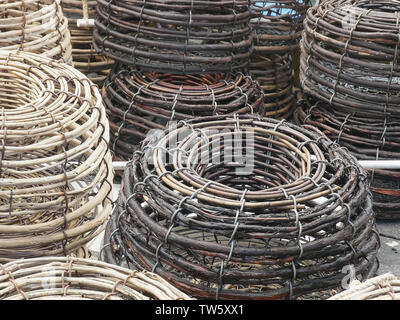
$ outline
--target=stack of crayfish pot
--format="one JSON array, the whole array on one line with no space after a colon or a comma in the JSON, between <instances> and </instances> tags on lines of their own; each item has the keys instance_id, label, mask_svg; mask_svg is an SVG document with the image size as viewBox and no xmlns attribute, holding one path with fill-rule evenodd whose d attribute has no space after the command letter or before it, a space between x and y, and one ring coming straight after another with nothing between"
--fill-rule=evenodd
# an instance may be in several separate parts
<instances>
[{"instance_id":1,"label":"stack of crayfish pot","mask_svg":"<svg viewBox=\"0 0 400 320\"><path fill-rule=\"evenodd\" d=\"M221 115L179 122L175 128L166 128L163 136L155 141L146 140L126 167L119 199L105 233L105 244L102 258L114 264L127 263L131 268L156 272L179 289L196 298L239 299L295 299L316 294L320 297L331 288L341 287L343 267L351 264L363 279L373 276L377 268L377 255L379 241L366 173L345 149L318 132L289 123L255 115L226 116Z\"/></svg>"},{"instance_id":2,"label":"stack of crayfish pot","mask_svg":"<svg viewBox=\"0 0 400 320\"><path fill-rule=\"evenodd\" d=\"M295 88L298 84L298 70L299 42L301 35L304 18L307 10L310 6L310 1L306 0L294 1L264 1L250 0L252 17L250 23L252 30L254 48L249 67L250 73L259 83L264 93L265 107L265 116L281 119L290 119L296 106L296 95Z\"/></svg>"},{"instance_id":3,"label":"stack of crayfish pot","mask_svg":"<svg viewBox=\"0 0 400 320\"><path fill-rule=\"evenodd\" d=\"M112 59L107 58L97 53L96 52L93 45L93 29L92 20L93 22L96 14L96 1L80 0L61 0L61 4L64 15L68 18L69 29L71 33L72 53L72 57L75 67L84 74L97 85L101 86L103 83L114 63Z\"/></svg>"},{"instance_id":4,"label":"stack of crayfish pot","mask_svg":"<svg viewBox=\"0 0 400 320\"><path fill-rule=\"evenodd\" d=\"M65 257L46 257L16 260L0 266L0 300L179 300L190 300L187 295L173 287L158 275L146 271L138 272L91 259L85 259L69 256Z\"/></svg>"},{"instance_id":5,"label":"stack of crayfish pot","mask_svg":"<svg viewBox=\"0 0 400 320\"><path fill-rule=\"evenodd\" d=\"M165 127L169 122L222 114L247 113L264 114L263 94L259 86L246 71L252 50L252 36L249 22L251 17L249 0L218 0L211 3L201 0L187 0L172 2L158 1L114 1L98 0L96 26L93 34L95 47L98 52L118 62L110 73L104 85L102 94L111 126L111 147L115 159L122 160L131 159L133 153L147 136Z\"/></svg>"},{"instance_id":6,"label":"stack of crayfish pot","mask_svg":"<svg viewBox=\"0 0 400 320\"><path fill-rule=\"evenodd\" d=\"M0 0L0 50L12 52L17 52L22 51L36 53L68 64L72 64L72 57L71 36L68 27L68 20L63 14L60 4L60 0L26 0L16 1Z\"/></svg>"},{"instance_id":7,"label":"stack of crayfish pot","mask_svg":"<svg viewBox=\"0 0 400 320\"><path fill-rule=\"evenodd\" d=\"M141 141L150 135L157 135L157 131L162 130L167 123L218 114L240 114L255 113L262 114L264 109L263 96L256 82L252 78L241 73L230 74L176 75L148 71L140 72L132 68L120 70L114 74L112 79L107 79L103 91L103 98L110 124L111 132L111 148L114 152L117 159L130 159Z\"/></svg>"},{"instance_id":8,"label":"stack of crayfish pot","mask_svg":"<svg viewBox=\"0 0 400 320\"><path fill-rule=\"evenodd\" d=\"M74 254L102 231L112 209L110 195L113 177L111 155L108 148L109 138L109 128L99 89L82 74L71 66L33 53L0 51L0 196L0 264L14 259Z\"/></svg>"},{"instance_id":9,"label":"stack of crayfish pot","mask_svg":"<svg viewBox=\"0 0 400 320\"><path fill-rule=\"evenodd\" d=\"M400 12L400 3L396 1L327 0L322 2L319 6L308 11L301 48L301 78L304 91L308 96L297 110L295 116L296 122L300 124L309 124L317 127L335 141L345 147L359 160L389 160L400 159ZM400 219L400 170L370 170L370 182L374 200L374 208L379 219Z\"/></svg>"}]
</instances>

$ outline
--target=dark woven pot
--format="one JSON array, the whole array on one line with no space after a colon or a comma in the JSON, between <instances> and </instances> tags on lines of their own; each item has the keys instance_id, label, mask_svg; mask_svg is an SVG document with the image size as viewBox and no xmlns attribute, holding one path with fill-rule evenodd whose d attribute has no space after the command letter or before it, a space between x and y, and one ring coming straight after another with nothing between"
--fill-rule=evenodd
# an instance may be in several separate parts
<instances>
[{"instance_id":1,"label":"dark woven pot","mask_svg":"<svg viewBox=\"0 0 400 320\"><path fill-rule=\"evenodd\" d=\"M82 0L62 0L61 5L64 13L68 19L68 26L71 33L72 52L73 66L86 75L90 80L101 86L114 63L112 60L96 53L93 44L93 27L77 27L77 20L86 17L83 11ZM96 12L96 1L88 1L87 14L89 19L95 18Z\"/></svg>"},{"instance_id":2,"label":"dark woven pot","mask_svg":"<svg viewBox=\"0 0 400 320\"><path fill-rule=\"evenodd\" d=\"M344 276L342 269L351 264L364 279L374 275L377 267L376 255L379 245L371 199L365 173L350 154L327 138L314 131L298 127L290 123L250 115L230 117L221 116L202 118L179 124L177 128L168 131L154 143L144 143L126 168L119 200L106 231L104 260L118 264L126 260L131 268L152 270L166 278L175 286L195 297L226 299L281 299L302 297L307 294L323 292L340 286Z\"/></svg>"},{"instance_id":3,"label":"dark woven pot","mask_svg":"<svg viewBox=\"0 0 400 320\"><path fill-rule=\"evenodd\" d=\"M0 264L17 259L24 258L67 255L78 251L102 232L112 210L112 187L113 175L111 154L109 150L109 126L99 89L77 70L71 66L37 54L21 51L16 54L0 50L0 103L2 110L0 117L0 139L1 143L0 162Z\"/></svg>"},{"instance_id":4,"label":"dark woven pot","mask_svg":"<svg viewBox=\"0 0 400 320\"><path fill-rule=\"evenodd\" d=\"M0 266L0 300L192 300L188 296L167 283L164 279L150 272L132 272L131 270L92 259L84 259L69 256L65 257L45 257L15 260Z\"/></svg>"},{"instance_id":5,"label":"dark woven pot","mask_svg":"<svg viewBox=\"0 0 400 320\"><path fill-rule=\"evenodd\" d=\"M140 69L168 73L198 73L229 72L246 67L252 50L252 39L249 23L250 15L249 2L245 0L217 0L212 2L201 0L164 1L158 0L144 1L98 0L96 27L94 34L95 47L100 52L104 53L109 57L128 65L132 65Z\"/></svg>"},{"instance_id":6,"label":"dark woven pot","mask_svg":"<svg viewBox=\"0 0 400 320\"><path fill-rule=\"evenodd\" d=\"M400 159L400 121L396 119L392 119L388 117L366 117L355 112L349 113L337 111L329 105L322 102L316 103L311 99L307 100L296 111L294 117L297 124L307 124L318 128L330 138L336 141L349 150L358 160L381 160ZM370 178L371 190L374 196L374 207L380 219L400 219L400 175L399 171L391 170L369 170Z\"/></svg>"},{"instance_id":7,"label":"dark woven pot","mask_svg":"<svg viewBox=\"0 0 400 320\"><path fill-rule=\"evenodd\" d=\"M163 130L169 122L191 119L200 116L208 116L218 114L242 114L251 113L264 114L263 94L257 83L249 76L239 73L234 74L180 75L163 74L152 72L140 72L122 65L117 65L106 81L103 90L103 98L110 123L111 135L111 148L116 158L126 160L130 159L141 141L146 138L157 137L157 131Z\"/></svg>"},{"instance_id":8,"label":"dark woven pot","mask_svg":"<svg viewBox=\"0 0 400 320\"><path fill-rule=\"evenodd\" d=\"M249 71L253 78L255 80L259 83L264 95L264 100L265 116L278 119L286 119L290 118L296 105L296 100L294 88L294 72L291 67L291 57L288 55L270 55L266 56L252 55L250 62L250 67Z\"/></svg>"},{"instance_id":9,"label":"dark woven pot","mask_svg":"<svg viewBox=\"0 0 400 320\"><path fill-rule=\"evenodd\" d=\"M379 0L375 1L355 0L325 0L317 7L309 9L304 24L304 31L301 44L302 50L301 54L300 77L305 92L323 101L331 103L336 109L349 113L356 112L371 117L389 115L400 119L400 66L398 62L400 58L399 19L400 2L395 0Z\"/></svg>"}]
</instances>

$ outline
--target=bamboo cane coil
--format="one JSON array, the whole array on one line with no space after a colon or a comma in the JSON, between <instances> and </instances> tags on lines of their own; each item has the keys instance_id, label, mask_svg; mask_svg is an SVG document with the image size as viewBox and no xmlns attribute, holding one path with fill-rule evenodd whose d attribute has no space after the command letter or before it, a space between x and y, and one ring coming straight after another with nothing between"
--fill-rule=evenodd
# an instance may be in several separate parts
<instances>
[{"instance_id":1,"label":"bamboo cane coil","mask_svg":"<svg viewBox=\"0 0 400 320\"><path fill-rule=\"evenodd\" d=\"M159 276L150 272L132 272L131 270L91 259L85 259L68 256L66 257L45 257L16 260L0 266L0 300L190 300L188 296L175 288Z\"/></svg>"}]
</instances>

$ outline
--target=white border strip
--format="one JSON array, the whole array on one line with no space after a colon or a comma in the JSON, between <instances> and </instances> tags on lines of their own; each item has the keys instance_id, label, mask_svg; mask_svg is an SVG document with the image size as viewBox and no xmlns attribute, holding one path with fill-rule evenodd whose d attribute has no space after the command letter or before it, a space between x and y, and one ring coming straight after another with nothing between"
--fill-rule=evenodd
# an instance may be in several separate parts
<instances>
[{"instance_id":1,"label":"white border strip","mask_svg":"<svg viewBox=\"0 0 400 320\"><path fill-rule=\"evenodd\" d=\"M362 160L358 161L360 165L366 169L400 169L400 160ZM113 164L113 169L116 171L123 171L127 163L126 161L114 161Z\"/></svg>"}]
</instances>

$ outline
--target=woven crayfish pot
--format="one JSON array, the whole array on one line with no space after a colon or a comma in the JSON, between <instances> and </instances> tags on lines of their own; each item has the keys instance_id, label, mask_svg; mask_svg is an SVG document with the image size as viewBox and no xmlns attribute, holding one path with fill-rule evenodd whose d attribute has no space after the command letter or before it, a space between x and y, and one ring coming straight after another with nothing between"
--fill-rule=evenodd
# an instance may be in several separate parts
<instances>
[{"instance_id":1,"label":"woven crayfish pot","mask_svg":"<svg viewBox=\"0 0 400 320\"><path fill-rule=\"evenodd\" d=\"M252 32L254 44L254 51L258 54L266 54L287 53L299 49L299 42L303 28L303 23L307 10L311 5L309 0L285 0L281 1L261 0L250 0L252 17L251 22Z\"/></svg>"},{"instance_id":2,"label":"woven crayfish pot","mask_svg":"<svg viewBox=\"0 0 400 320\"><path fill-rule=\"evenodd\" d=\"M67 63L72 65L72 51L70 31L68 29L68 21L64 14L60 5L60 0L26 0L16 1L0 0L0 50L15 52L23 51L35 53Z\"/></svg>"},{"instance_id":3,"label":"woven crayfish pot","mask_svg":"<svg viewBox=\"0 0 400 320\"><path fill-rule=\"evenodd\" d=\"M131 159L140 142L149 137L156 136L158 132L163 130L166 125L171 125L181 120L188 120L200 116L208 116L218 114L240 114L253 113L263 115L264 111L263 95L257 83L251 77L241 73L227 74L179 75L163 74L155 72L141 72L126 66L117 65L106 81L103 90L103 97L110 123L111 133L111 148L116 158L126 160Z\"/></svg>"},{"instance_id":4,"label":"woven crayfish pot","mask_svg":"<svg viewBox=\"0 0 400 320\"><path fill-rule=\"evenodd\" d=\"M349 153L320 133L285 122L251 115L236 116L213 116L179 123L175 128L165 130L164 135L154 142L144 142L125 169L120 197L105 234L106 248L102 259L117 264L128 262L133 269L155 271L178 288L197 298L238 299L294 299L315 293L322 294L331 288L340 287L345 266L351 264L363 280L373 275L377 267L376 256L379 244L371 198L365 173Z\"/></svg>"},{"instance_id":5,"label":"woven crayfish pot","mask_svg":"<svg viewBox=\"0 0 400 320\"><path fill-rule=\"evenodd\" d=\"M79 19L94 19L96 14L96 1L74 0L62 0L61 5L64 13L68 19L69 23L69 28L71 33L72 53L72 58L74 62L74 66L96 84L101 85L107 76L114 63L114 61L96 53L93 44L93 27L83 26L78 27L77 23Z\"/></svg>"},{"instance_id":6,"label":"woven crayfish pot","mask_svg":"<svg viewBox=\"0 0 400 320\"><path fill-rule=\"evenodd\" d=\"M296 106L296 95L294 87L294 72L291 66L291 57L289 54L283 55L274 54L265 56L257 55L252 55L250 62L249 71L254 80L258 82L264 94L264 102L265 116L277 119L288 119L291 117Z\"/></svg>"},{"instance_id":7,"label":"woven crayfish pot","mask_svg":"<svg viewBox=\"0 0 400 320\"><path fill-rule=\"evenodd\" d=\"M400 118L400 96L399 31L399 18L400 2L395 0L379 0L375 1L355 0L326 0L307 11L307 16L304 23L305 28L301 43L301 55L300 78L304 91L312 96L330 104L336 109L349 113L355 113L368 117L374 117Z\"/></svg>"},{"instance_id":8,"label":"woven crayfish pot","mask_svg":"<svg viewBox=\"0 0 400 320\"><path fill-rule=\"evenodd\" d=\"M309 97L299 107L295 112L295 121L299 124L307 124L318 128L330 138L349 150L358 160L381 160L400 159L400 122L397 118L383 117L376 116L372 117L364 116L363 113L339 111L333 107L321 101L316 101ZM400 219L400 172L395 170L369 169L371 190L373 194L374 206L378 218L383 219Z\"/></svg>"},{"instance_id":9,"label":"woven crayfish pot","mask_svg":"<svg viewBox=\"0 0 400 320\"><path fill-rule=\"evenodd\" d=\"M400 300L400 280L391 273L387 273L382 275L369 279L364 282L360 283L361 281L355 280L350 284L350 288L328 299L331 300Z\"/></svg>"},{"instance_id":10,"label":"woven crayfish pot","mask_svg":"<svg viewBox=\"0 0 400 320\"><path fill-rule=\"evenodd\" d=\"M182 74L230 72L236 70L240 70L247 66L252 47L252 37L249 23L250 17L249 0L218 0L212 1L212 5L207 1L199 0L165 1L158 0L146 1L139 0L135 1L122 0L116 1L98 0L96 26L94 33L95 49L109 57L128 65L132 65L141 70L148 70L166 73Z\"/></svg>"},{"instance_id":11,"label":"woven crayfish pot","mask_svg":"<svg viewBox=\"0 0 400 320\"><path fill-rule=\"evenodd\" d=\"M71 66L31 53L22 52L15 54L0 51L0 103L1 107L0 122L0 263L19 258L41 257L52 255L65 255L75 251L100 233L111 211L111 191L113 175L110 153L108 149L109 135L109 128L100 93L97 87L82 74Z\"/></svg>"},{"instance_id":12,"label":"woven crayfish pot","mask_svg":"<svg viewBox=\"0 0 400 320\"><path fill-rule=\"evenodd\" d=\"M46 257L16 260L0 266L0 300L190 300L188 296L172 286L159 276L149 272L132 272L131 270L91 259L84 259L69 256L65 257Z\"/></svg>"},{"instance_id":13,"label":"woven crayfish pot","mask_svg":"<svg viewBox=\"0 0 400 320\"><path fill-rule=\"evenodd\" d=\"M399 26L399 15L400 5L399 1L325 0L319 6L308 10L302 42L300 77L304 92L312 97L311 102L307 100L299 109L296 116L298 124L306 123L318 127L331 138L345 147L360 160L381 160L400 159L400 138L399 134L400 122L400 101ZM399 180L400 172L395 170L370 170L371 191L374 195L374 206L379 218L389 219L399 218L400 202L400 185Z\"/></svg>"}]
</instances>

